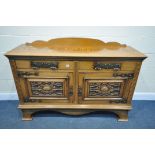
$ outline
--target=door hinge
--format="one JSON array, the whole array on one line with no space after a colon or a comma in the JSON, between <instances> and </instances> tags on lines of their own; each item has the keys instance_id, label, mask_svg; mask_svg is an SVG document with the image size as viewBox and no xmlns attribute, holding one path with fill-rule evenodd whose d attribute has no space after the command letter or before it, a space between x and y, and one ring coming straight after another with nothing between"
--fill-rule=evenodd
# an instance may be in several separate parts
<instances>
[{"instance_id":1,"label":"door hinge","mask_svg":"<svg viewBox=\"0 0 155 155\"><path fill-rule=\"evenodd\" d=\"M115 73L114 72L113 77L120 77L129 79L133 79L134 77L134 73Z\"/></svg>"},{"instance_id":2,"label":"door hinge","mask_svg":"<svg viewBox=\"0 0 155 155\"><path fill-rule=\"evenodd\" d=\"M73 87L70 87L69 90L69 96L73 96Z\"/></svg>"},{"instance_id":3,"label":"door hinge","mask_svg":"<svg viewBox=\"0 0 155 155\"><path fill-rule=\"evenodd\" d=\"M35 102L37 101L33 99L29 99L31 98L27 96L24 98L24 102L27 102L25 103L30 102Z\"/></svg>"},{"instance_id":4,"label":"door hinge","mask_svg":"<svg viewBox=\"0 0 155 155\"><path fill-rule=\"evenodd\" d=\"M110 100L110 103L127 103L127 99L123 98L119 100Z\"/></svg>"},{"instance_id":5,"label":"door hinge","mask_svg":"<svg viewBox=\"0 0 155 155\"><path fill-rule=\"evenodd\" d=\"M17 71L17 75L18 77L31 76L38 76L39 74L39 72L31 72L21 71Z\"/></svg>"},{"instance_id":6,"label":"door hinge","mask_svg":"<svg viewBox=\"0 0 155 155\"><path fill-rule=\"evenodd\" d=\"M82 88L80 87L78 87L78 96L82 96Z\"/></svg>"}]
</instances>

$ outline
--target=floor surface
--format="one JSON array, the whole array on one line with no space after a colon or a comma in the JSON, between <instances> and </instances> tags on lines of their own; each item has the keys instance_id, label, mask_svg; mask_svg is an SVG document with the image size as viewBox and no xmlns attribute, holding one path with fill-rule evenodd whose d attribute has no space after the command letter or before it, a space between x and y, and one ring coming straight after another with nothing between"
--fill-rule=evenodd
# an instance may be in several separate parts
<instances>
[{"instance_id":1,"label":"floor surface","mask_svg":"<svg viewBox=\"0 0 155 155\"><path fill-rule=\"evenodd\" d=\"M118 122L116 117L115 114L109 113L97 112L80 116L69 116L64 114L53 112L42 112L35 115L34 116L32 121L22 121L21 118L21 113L19 109L17 109L18 101L0 101L0 128L7 129L155 129L155 101L133 101L133 108L129 113L129 121L127 122Z\"/></svg>"}]
</instances>

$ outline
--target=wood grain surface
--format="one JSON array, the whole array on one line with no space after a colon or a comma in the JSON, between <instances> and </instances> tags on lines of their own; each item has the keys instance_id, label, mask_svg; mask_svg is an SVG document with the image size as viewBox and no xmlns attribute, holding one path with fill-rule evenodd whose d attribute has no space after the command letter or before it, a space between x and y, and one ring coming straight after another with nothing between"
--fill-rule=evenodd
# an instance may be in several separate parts
<instances>
[{"instance_id":1,"label":"wood grain surface","mask_svg":"<svg viewBox=\"0 0 155 155\"><path fill-rule=\"evenodd\" d=\"M54 39L47 41L36 41L22 45L5 54L9 58L20 102L19 107L23 113L23 120L32 120L32 114L41 110L52 110L72 115L78 115L100 110L106 110L111 111L118 115L120 121L128 121L128 111L132 109L132 98L138 77L142 61L146 56L131 47L119 43L113 42L106 43L99 40L87 38L62 38L58 39Z\"/></svg>"}]
</instances>

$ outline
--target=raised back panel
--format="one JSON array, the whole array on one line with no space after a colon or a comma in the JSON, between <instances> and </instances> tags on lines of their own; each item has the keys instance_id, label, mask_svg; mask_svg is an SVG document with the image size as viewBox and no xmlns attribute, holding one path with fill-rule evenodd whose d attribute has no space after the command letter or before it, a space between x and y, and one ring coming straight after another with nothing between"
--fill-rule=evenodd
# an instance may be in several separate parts
<instances>
[{"instance_id":1,"label":"raised back panel","mask_svg":"<svg viewBox=\"0 0 155 155\"><path fill-rule=\"evenodd\" d=\"M39 48L45 48L45 47L56 50L69 51L98 51L104 49L104 48L107 49L115 50L120 48L122 47L126 47L126 45L118 43L119 42L108 42L106 43L102 41L97 39L85 38L58 38L56 39L52 39L48 41L35 41L26 45L28 45Z\"/></svg>"}]
</instances>

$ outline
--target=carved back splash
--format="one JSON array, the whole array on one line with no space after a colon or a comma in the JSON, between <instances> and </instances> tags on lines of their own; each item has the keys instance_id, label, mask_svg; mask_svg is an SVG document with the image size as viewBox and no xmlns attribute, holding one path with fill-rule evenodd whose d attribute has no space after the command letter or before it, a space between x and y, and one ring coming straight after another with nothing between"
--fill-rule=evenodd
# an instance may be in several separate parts
<instances>
[{"instance_id":1,"label":"carved back splash","mask_svg":"<svg viewBox=\"0 0 155 155\"><path fill-rule=\"evenodd\" d=\"M115 50L126 46L125 44L121 44L117 42L108 42L106 43L102 41L97 39L83 38L59 38L55 39L52 39L48 41L35 41L31 43L27 43L28 46L32 46L38 48L49 48L54 50L65 51L99 51L104 49L104 48L112 50Z\"/></svg>"}]
</instances>

